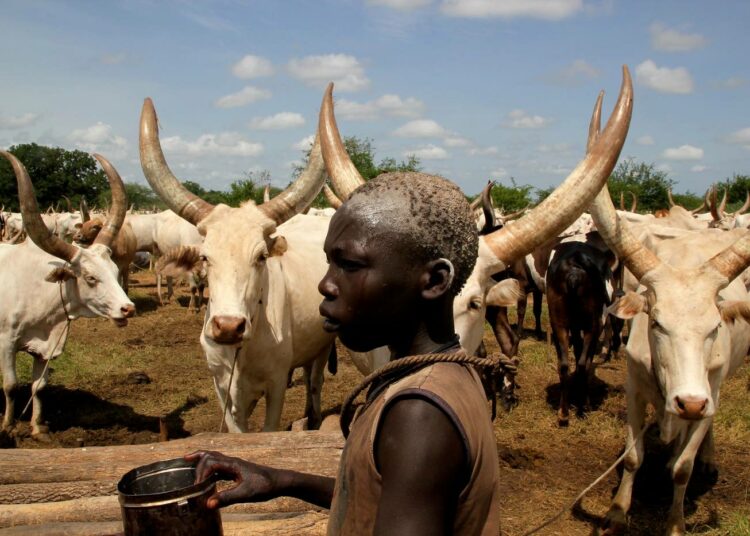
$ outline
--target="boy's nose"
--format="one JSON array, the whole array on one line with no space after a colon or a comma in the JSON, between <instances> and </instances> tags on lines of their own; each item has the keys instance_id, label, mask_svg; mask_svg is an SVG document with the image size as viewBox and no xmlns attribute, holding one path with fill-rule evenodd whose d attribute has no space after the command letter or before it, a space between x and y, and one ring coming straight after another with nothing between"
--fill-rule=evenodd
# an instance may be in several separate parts
<instances>
[{"instance_id":1,"label":"boy's nose","mask_svg":"<svg viewBox=\"0 0 750 536\"><path fill-rule=\"evenodd\" d=\"M327 299L334 299L338 294L338 290L336 286L331 279L327 273L321 280L318 285L318 289L319 293Z\"/></svg>"}]
</instances>

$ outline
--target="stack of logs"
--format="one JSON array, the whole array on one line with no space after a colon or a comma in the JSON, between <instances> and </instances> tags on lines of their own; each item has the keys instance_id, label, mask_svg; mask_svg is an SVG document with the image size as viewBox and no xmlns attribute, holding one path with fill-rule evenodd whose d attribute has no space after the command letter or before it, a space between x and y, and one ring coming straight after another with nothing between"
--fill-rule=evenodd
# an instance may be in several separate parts
<instances>
[{"instance_id":1,"label":"stack of logs","mask_svg":"<svg viewBox=\"0 0 750 536\"><path fill-rule=\"evenodd\" d=\"M344 441L340 433L318 432L284 432L256 434L203 434L164 443L110 447L89 447L70 449L7 449L0 454L0 531L3 535L44 536L95 536L114 535L122 532L121 516L116 487L122 475L135 467L180 456L198 449L214 450L259 463L335 477ZM326 533L327 512L295 499L281 498L269 502L233 506L221 510L225 536L250 535L322 535Z\"/></svg>"}]
</instances>

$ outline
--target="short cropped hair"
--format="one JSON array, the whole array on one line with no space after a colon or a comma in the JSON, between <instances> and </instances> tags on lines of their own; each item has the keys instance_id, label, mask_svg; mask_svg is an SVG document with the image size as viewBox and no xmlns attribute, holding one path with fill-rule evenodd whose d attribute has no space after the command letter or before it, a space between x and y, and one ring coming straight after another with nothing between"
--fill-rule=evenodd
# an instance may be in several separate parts
<instances>
[{"instance_id":1,"label":"short cropped hair","mask_svg":"<svg viewBox=\"0 0 750 536\"><path fill-rule=\"evenodd\" d=\"M452 262L455 272L450 291L453 297L458 294L473 270L478 254L478 233L468 201L458 186L446 179L438 176L415 172L394 172L382 174L359 187L351 195L347 203L350 209L356 210L358 206L367 207L368 214L381 213L384 218L375 218L380 223L387 217L389 231L396 231L399 240L418 261L427 262L444 257Z\"/></svg>"}]
</instances>

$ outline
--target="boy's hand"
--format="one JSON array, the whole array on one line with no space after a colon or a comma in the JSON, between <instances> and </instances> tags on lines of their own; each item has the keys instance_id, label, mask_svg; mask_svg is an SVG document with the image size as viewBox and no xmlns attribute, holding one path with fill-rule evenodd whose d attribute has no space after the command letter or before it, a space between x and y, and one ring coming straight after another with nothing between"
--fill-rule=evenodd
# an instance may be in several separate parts
<instances>
[{"instance_id":1,"label":"boy's hand","mask_svg":"<svg viewBox=\"0 0 750 536\"><path fill-rule=\"evenodd\" d=\"M207 501L208 508L216 508L240 502L257 502L269 500L276 497L276 469L256 464L234 457L229 457L214 451L197 451L183 456L188 461L199 460L196 469L196 483L204 481L214 473L221 479L234 481L236 485L228 489L214 494Z\"/></svg>"}]
</instances>

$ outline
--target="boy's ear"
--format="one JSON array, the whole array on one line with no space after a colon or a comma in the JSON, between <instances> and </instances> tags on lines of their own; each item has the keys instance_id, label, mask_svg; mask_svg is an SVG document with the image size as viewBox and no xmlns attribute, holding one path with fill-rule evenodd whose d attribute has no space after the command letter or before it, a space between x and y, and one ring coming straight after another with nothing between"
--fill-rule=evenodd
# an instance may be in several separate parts
<instances>
[{"instance_id":1,"label":"boy's ear","mask_svg":"<svg viewBox=\"0 0 750 536\"><path fill-rule=\"evenodd\" d=\"M455 271L453 266L449 259L441 258L429 262L426 266L426 272L424 278L424 284L422 290L422 297L426 299L435 299L444 295L450 290L453 280Z\"/></svg>"}]
</instances>

